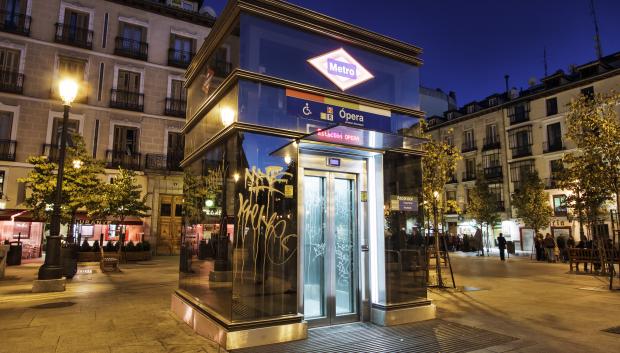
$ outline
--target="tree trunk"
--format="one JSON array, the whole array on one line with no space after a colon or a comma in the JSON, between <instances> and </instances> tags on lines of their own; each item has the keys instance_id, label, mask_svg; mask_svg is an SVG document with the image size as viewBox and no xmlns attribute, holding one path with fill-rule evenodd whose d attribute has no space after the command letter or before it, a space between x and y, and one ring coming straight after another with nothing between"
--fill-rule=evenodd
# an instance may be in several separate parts
<instances>
[{"instance_id":1,"label":"tree trunk","mask_svg":"<svg viewBox=\"0 0 620 353\"><path fill-rule=\"evenodd\" d=\"M76 210L72 211L71 218L70 222L68 226L67 241L67 243L71 244L74 243L73 233L74 229L75 220L76 216Z\"/></svg>"}]
</instances>

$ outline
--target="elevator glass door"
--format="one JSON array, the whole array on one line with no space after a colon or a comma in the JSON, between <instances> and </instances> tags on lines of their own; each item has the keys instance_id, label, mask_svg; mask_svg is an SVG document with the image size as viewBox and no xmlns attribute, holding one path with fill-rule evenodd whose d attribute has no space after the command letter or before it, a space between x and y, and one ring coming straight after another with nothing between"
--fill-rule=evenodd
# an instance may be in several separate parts
<instances>
[{"instance_id":1,"label":"elevator glass door","mask_svg":"<svg viewBox=\"0 0 620 353\"><path fill-rule=\"evenodd\" d=\"M355 321L359 320L357 297L358 292L357 257L357 194L356 176L352 174L305 170L303 182L303 201L304 217L303 238L304 318L314 325L325 325Z\"/></svg>"}]
</instances>

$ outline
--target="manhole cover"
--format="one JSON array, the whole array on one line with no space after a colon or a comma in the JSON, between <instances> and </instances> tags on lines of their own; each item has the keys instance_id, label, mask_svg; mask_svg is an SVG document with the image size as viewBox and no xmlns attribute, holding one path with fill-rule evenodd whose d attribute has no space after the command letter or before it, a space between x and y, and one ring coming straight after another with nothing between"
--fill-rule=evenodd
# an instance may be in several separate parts
<instances>
[{"instance_id":1,"label":"manhole cover","mask_svg":"<svg viewBox=\"0 0 620 353\"><path fill-rule=\"evenodd\" d=\"M603 330L605 332L617 334L620 334L620 326L615 326L617 327L613 327Z\"/></svg>"},{"instance_id":2,"label":"manhole cover","mask_svg":"<svg viewBox=\"0 0 620 353\"><path fill-rule=\"evenodd\" d=\"M49 303L33 306L30 308L37 309L45 309L58 308L69 307L74 305L77 303L71 302L55 302L53 303Z\"/></svg>"}]
</instances>

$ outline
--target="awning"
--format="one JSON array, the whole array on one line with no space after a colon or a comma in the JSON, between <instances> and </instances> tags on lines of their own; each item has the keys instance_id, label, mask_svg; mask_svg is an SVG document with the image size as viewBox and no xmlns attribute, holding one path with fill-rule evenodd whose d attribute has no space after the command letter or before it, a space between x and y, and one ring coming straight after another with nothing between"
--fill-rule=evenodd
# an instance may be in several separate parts
<instances>
[{"instance_id":1,"label":"awning","mask_svg":"<svg viewBox=\"0 0 620 353\"><path fill-rule=\"evenodd\" d=\"M119 224L126 225L143 225L143 220L137 217L131 216L126 217L123 223L116 219L111 218L107 218L103 220L93 220L84 212L79 212L76 216L76 224L112 224L121 225Z\"/></svg>"},{"instance_id":2,"label":"awning","mask_svg":"<svg viewBox=\"0 0 620 353\"><path fill-rule=\"evenodd\" d=\"M374 131L338 124L329 127L316 130L305 135L297 140L291 142L273 151L271 155L281 156L292 155L296 147L295 144L305 142L320 143L341 146L349 148L356 147L361 149L379 151L398 150L415 152L420 153L420 147L428 140L421 138L411 137Z\"/></svg>"},{"instance_id":3,"label":"awning","mask_svg":"<svg viewBox=\"0 0 620 353\"><path fill-rule=\"evenodd\" d=\"M135 225L143 225L143 221L140 218L131 216L126 218L122 223L120 221L110 218L103 220L94 221L90 219L86 213L81 211L76 214L76 224L112 224ZM0 221L34 222L43 222L45 220L35 219L31 211L22 209L5 209L0 211Z\"/></svg>"}]
</instances>

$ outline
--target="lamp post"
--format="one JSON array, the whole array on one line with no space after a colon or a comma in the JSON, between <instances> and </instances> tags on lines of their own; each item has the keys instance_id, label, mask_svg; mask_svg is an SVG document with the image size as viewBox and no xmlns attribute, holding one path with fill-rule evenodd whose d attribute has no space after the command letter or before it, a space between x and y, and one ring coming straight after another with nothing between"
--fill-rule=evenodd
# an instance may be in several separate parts
<instances>
[{"instance_id":1,"label":"lamp post","mask_svg":"<svg viewBox=\"0 0 620 353\"><path fill-rule=\"evenodd\" d=\"M60 222L61 224L60 214L62 199L62 188L64 173L64 163L66 151L67 133L67 128L71 104L77 95L78 87L77 83L70 79L64 79L59 84L59 92L63 101L64 109L58 161L58 169L55 194L55 198L50 225L50 234L47 238L46 255L44 264L39 268L38 277L39 280L59 279L62 278L63 270L61 263L60 250L61 246L60 241Z\"/></svg>"}]
</instances>

